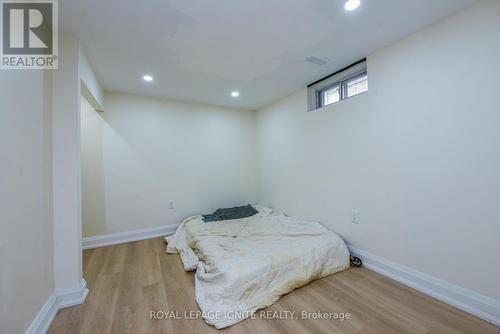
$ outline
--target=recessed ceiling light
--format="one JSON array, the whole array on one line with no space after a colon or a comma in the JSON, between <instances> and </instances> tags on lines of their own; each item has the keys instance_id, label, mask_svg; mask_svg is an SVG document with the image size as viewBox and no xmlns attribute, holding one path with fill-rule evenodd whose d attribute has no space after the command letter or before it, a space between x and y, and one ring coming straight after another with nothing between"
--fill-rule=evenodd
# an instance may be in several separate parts
<instances>
[{"instance_id":1,"label":"recessed ceiling light","mask_svg":"<svg viewBox=\"0 0 500 334\"><path fill-rule=\"evenodd\" d=\"M143 78L143 80L147 82L151 82L153 81L153 77L150 75L144 75Z\"/></svg>"},{"instance_id":2,"label":"recessed ceiling light","mask_svg":"<svg viewBox=\"0 0 500 334\"><path fill-rule=\"evenodd\" d=\"M347 0L344 6L345 10L350 11L352 11L356 9L360 6L360 0Z\"/></svg>"},{"instance_id":3,"label":"recessed ceiling light","mask_svg":"<svg viewBox=\"0 0 500 334\"><path fill-rule=\"evenodd\" d=\"M237 97L241 94L237 91L233 91L231 94L232 97Z\"/></svg>"}]
</instances>

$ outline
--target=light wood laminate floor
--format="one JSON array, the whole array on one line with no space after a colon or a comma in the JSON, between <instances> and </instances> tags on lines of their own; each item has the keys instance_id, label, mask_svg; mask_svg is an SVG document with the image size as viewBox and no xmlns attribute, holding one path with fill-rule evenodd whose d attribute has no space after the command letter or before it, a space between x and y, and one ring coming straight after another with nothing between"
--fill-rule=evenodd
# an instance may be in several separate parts
<instances>
[{"instance_id":1,"label":"light wood laminate floor","mask_svg":"<svg viewBox=\"0 0 500 334\"><path fill-rule=\"evenodd\" d=\"M148 240L83 251L84 275L90 290L86 302L82 305L60 310L53 322L48 333L93 333L97 334L112 333L260 333L379 333L383 334L422 333L451 333L500 333L499 328L457 309L366 269L351 269L313 282L284 296L276 303L264 310L275 311L266 318L248 319L224 330L218 330L206 324L202 319L186 320L150 320L150 310L177 311L182 318L186 312L199 310L195 301L194 274L183 271L179 255L165 254L165 244L162 238ZM302 320L302 312L342 312L351 314L351 320ZM278 315L278 311L295 311L298 319L273 320L268 317Z\"/></svg>"}]
</instances>

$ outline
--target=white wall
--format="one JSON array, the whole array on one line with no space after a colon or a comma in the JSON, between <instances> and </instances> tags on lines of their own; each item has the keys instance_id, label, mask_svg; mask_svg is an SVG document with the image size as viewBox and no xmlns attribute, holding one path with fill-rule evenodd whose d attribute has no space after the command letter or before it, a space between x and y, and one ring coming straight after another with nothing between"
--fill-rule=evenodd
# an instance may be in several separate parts
<instances>
[{"instance_id":1,"label":"white wall","mask_svg":"<svg viewBox=\"0 0 500 334\"><path fill-rule=\"evenodd\" d=\"M0 71L0 82L0 198L0 333L24 333L30 324L36 325L29 330L45 327L53 309L81 303L85 298L86 289L81 270L81 210L80 173L80 118L79 114L80 92L80 80L91 88L91 94L99 94L100 88L91 68L85 58L77 40L68 35L61 35L59 69L52 71Z\"/></svg>"},{"instance_id":2,"label":"white wall","mask_svg":"<svg viewBox=\"0 0 500 334\"><path fill-rule=\"evenodd\" d=\"M78 41L70 36L61 34L59 52L59 69L53 72L52 120L53 196L54 271L56 289L76 289L82 283L81 217L81 200L80 149L80 89L79 58L80 50Z\"/></svg>"},{"instance_id":3,"label":"white wall","mask_svg":"<svg viewBox=\"0 0 500 334\"><path fill-rule=\"evenodd\" d=\"M116 93L105 93L105 112L97 114L88 103L83 102L82 110L83 236L89 236L154 227L178 223L188 215L209 212L218 208L255 202L256 197L255 162L255 113L196 104L161 100ZM175 210L168 209L169 200L175 200Z\"/></svg>"},{"instance_id":4,"label":"white wall","mask_svg":"<svg viewBox=\"0 0 500 334\"><path fill-rule=\"evenodd\" d=\"M10 70L0 72L0 221L0 333L23 333L28 327L54 290L52 243L51 182L51 118L50 111L51 91L51 72L21 70L17 71Z\"/></svg>"},{"instance_id":5,"label":"white wall","mask_svg":"<svg viewBox=\"0 0 500 334\"><path fill-rule=\"evenodd\" d=\"M81 80L82 88L82 93L92 106L97 110L102 111L104 108L104 94L103 90L98 81L97 76L94 71L86 54L81 45L79 47L79 75Z\"/></svg>"},{"instance_id":6,"label":"white wall","mask_svg":"<svg viewBox=\"0 0 500 334\"><path fill-rule=\"evenodd\" d=\"M500 90L500 1L485 1L464 12L373 54L368 57L369 92L312 113L307 112L307 98L305 88L257 112L257 151L259 166L259 201L293 215L324 222L339 233L352 245L384 258L491 297L500 300L500 269L498 265L500 225L500 105L498 97ZM360 225L351 224L351 209L360 209Z\"/></svg>"},{"instance_id":7,"label":"white wall","mask_svg":"<svg viewBox=\"0 0 500 334\"><path fill-rule=\"evenodd\" d=\"M82 176L82 228L84 236L95 235L104 233L105 229L106 215L105 210L106 206L103 155L103 135L106 124L102 117L102 114L97 112L83 96L81 102L81 154Z\"/></svg>"}]
</instances>

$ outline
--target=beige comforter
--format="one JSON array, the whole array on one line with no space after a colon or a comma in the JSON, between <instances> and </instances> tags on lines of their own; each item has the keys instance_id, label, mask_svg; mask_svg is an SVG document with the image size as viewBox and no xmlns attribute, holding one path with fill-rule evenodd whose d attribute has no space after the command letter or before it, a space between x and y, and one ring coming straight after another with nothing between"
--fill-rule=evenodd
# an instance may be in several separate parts
<instances>
[{"instance_id":1,"label":"beige comforter","mask_svg":"<svg viewBox=\"0 0 500 334\"><path fill-rule=\"evenodd\" d=\"M256 311L272 304L285 294L316 279L347 269L349 265L349 252L343 240L335 233L319 223L299 220L291 218L267 208L257 207L259 213L249 218L207 223L203 222L201 216L190 217L180 224L175 234L166 238L168 243L167 253L180 253L185 270L196 270L195 281L197 303L206 322L218 328L230 326L250 316Z\"/></svg>"}]
</instances>

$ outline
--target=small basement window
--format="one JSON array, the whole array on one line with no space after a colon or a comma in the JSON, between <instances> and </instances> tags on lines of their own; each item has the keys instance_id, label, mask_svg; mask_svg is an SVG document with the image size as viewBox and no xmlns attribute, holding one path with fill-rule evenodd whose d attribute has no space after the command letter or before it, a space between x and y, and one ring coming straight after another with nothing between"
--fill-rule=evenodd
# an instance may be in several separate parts
<instances>
[{"instance_id":1,"label":"small basement window","mask_svg":"<svg viewBox=\"0 0 500 334\"><path fill-rule=\"evenodd\" d=\"M348 66L332 74L309 85L308 86L308 108L310 112L325 106L368 91L368 81L366 59L361 60Z\"/></svg>"}]
</instances>

